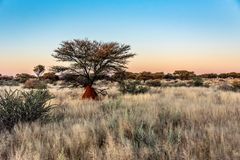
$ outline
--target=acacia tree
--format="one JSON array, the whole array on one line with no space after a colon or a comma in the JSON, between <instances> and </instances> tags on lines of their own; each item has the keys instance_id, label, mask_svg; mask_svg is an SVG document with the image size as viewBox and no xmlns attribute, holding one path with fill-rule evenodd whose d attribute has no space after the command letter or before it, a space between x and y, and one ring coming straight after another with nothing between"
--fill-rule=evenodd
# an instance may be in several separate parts
<instances>
[{"instance_id":1,"label":"acacia tree","mask_svg":"<svg viewBox=\"0 0 240 160\"><path fill-rule=\"evenodd\" d=\"M91 41L86 39L84 40L80 40L66 41L62 42L60 48L56 49L54 54L52 56L58 60L62 62L69 62L69 66L56 66L52 67L53 71L58 72L65 72L74 74L79 76L80 83L84 82L85 92L81 98L89 98L93 99L97 98L97 94L92 86L98 80L105 76L110 75L123 70L127 68L126 65L128 61L126 60L136 55L130 52L130 46L128 45L120 44L116 42L111 42L107 43L95 41Z\"/></svg>"},{"instance_id":2,"label":"acacia tree","mask_svg":"<svg viewBox=\"0 0 240 160\"><path fill-rule=\"evenodd\" d=\"M37 75L38 79L39 79L41 75L45 72L45 66L41 65L36 65L38 66L35 66L33 70L36 75Z\"/></svg>"}]
</instances>

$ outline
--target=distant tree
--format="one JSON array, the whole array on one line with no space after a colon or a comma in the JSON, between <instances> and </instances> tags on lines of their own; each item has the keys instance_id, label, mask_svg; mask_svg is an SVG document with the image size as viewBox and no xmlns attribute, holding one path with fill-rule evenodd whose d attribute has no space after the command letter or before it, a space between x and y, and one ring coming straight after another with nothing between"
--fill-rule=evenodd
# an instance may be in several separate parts
<instances>
[{"instance_id":1,"label":"distant tree","mask_svg":"<svg viewBox=\"0 0 240 160\"><path fill-rule=\"evenodd\" d=\"M126 72L126 78L129 79L136 80L138 75L138 73L128 72Z\"/></svg>"},{"instance_id":2,"label":"distant tree","mask_svg":"<svg viewBox=\"0 0 240 160\"><path fill-rule=\"evenodd\" d=\"M144 72L146 71L139 73L137 79L140 80L144 81L145 84L145 81L152 79L153 79L153 76L151 72Z\"/></svg>"},{"instance_id":3,"label":"distant tree","mask_svg":"<svg viewBox=\"0 0 240 160\"><path fill-rule=\"evenodd\" d=\"M42 65L39 65L35 66L33 70L36 75L38 78L39 79L41 75L45 72L45 67Z\"/></svg>"},{"instance_id":4,"label":"distant tree","mask_svg":"<svg viewBox=\"0 0 240 160\"><path fill-rule=\"evenodd\" d=\"M13 80L15 78L13 76L1 75L0 76L0 80L9 81Z\"/></svg>"},{"instance_id":5,"label":"distant tree","mask_svg":"<svg viewBox=\"0 0 240 160\"><path fill-rule=\"evenodd\" d=\"M128 72L126 71L119 71L121 72L116 72L115 74L111 76L111 80L113 81L117 81L118 82L124 80L131 80L129 79L134 80L136 80L138 75L137 73Z\"/></svg>"},{"instance_id":6,"label":"distant tree","mask_svg":"<svg viewBox=\"0 0 240 160\"><path fill-rule=\"evenodd\" d=\"M204 78L210 78L208 79L218 78L218 75L213 73L208 73L210 74L203 74L199 75L199 77Z\"/></svg>"},{"instance_id":7,"label":"distant tree","mask_svg":"<svg viewBox=\"0 0 240 160\"><path fill-rule=\"evenodd\" d=\"M119 71L126 69L127 60L136 54L130 53L130 46L128 45L121 44L114 42L105 43L96 41L84 40L74 40L72 41L64 41L59 48L55 50L53 57L60 61L64 62L68 62L71 64L67 67L63 66L54 66L52 69L56 72L64 72L73 73L79 76L79 79L84 80L85 92L82 97L83 99L87 98L88 99L94 99L98 96L93 87L92 87L95 82L101 78L106 75L111 75Z\"/></svg>"},{"instance_id":8,"label":"distant tree","mask_svg":"<svg viewBox=\"0 0 240 160\"><path fill-rule=\"evenodd\" d=\"M178 78L181 80L189 80L197 76L194 74L196 73L184 70L178 70L173 73L173 74Z\"/></svg>"},{"instance_id":9,"label":"distant tree","mask_svg":"<svg viewBox=\"0 0 240 160\"><path fill-rule=\"evenodd\" d=\"M155 72L157 73L152 73L152 78L156 80L157 79L163 79L164 77L164 72Z\"/></svg>"},{"instance_id":10,"label":"distant tree","mask_svg":"<svg viewBox=\"0 0 240 160\"><path fill-rule=\"evenodd\" d=\"M232 72L227 74L229 78L240 78L240 74L235 72Z\"/></svg>"},{"instance_id":11,"label":"distant tree","mask_svg":"<svg viewBox=\"0 0 240 160\"><path fill-rule=\"evenodd\" d=\"M240 78L240 73L232 72L228 73L222 73L217 76L220 78Z\"/></svg>"},{"instance_id":12,"label":"distant tree","mask_svg":"<svg viewBox=\"0 0 240 160\"><path fill-rule=\"evenodd\" d=\"M229 77L230 76L226 73L222 73L218 75L219 78L223 78L224 79Z\"/></svg>"},{"instance_id":13,"label":"distant tree","mask_svg":"<svg viewBox=\"0 0 240 160\"><path fill-rule=\"evenodd\" d=\"M176 78L173 74L169 73L165 74L163 78L167 80L175 80Z\"/></svg>"}]
</instances>

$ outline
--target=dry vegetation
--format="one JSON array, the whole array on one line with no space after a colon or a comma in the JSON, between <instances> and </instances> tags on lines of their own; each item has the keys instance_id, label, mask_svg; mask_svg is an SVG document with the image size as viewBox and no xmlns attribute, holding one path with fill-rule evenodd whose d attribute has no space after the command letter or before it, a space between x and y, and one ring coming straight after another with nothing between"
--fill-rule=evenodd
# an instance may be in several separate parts
<instances>
[{"instance_id":1,"label":"dry vegetation","mask_svg":"<svg viewBox=\"0 0 240 160\"><path fill-rule=\"evenodd\" d=\"M6 131L0 134L0 159L27 160L43 160L47 159L60 160L93 159L115 160L142 159L199 159L203 160L212 159L240 159L240 93L220 91L212 88L190 88L180 87L178 88L155 88L150 90L148 94L132 95L121 95L114 90L110 91L110 96L101 101L83 101L79 99L81 91L78 89L63 89L51 88L50 90L56 97L52 103L59 104L57 108L53 111L53 118L46 124L41 124L37 122L30 124L20 124L14 127L13 131L10 133Z\"/></svg>"}]
</instances>

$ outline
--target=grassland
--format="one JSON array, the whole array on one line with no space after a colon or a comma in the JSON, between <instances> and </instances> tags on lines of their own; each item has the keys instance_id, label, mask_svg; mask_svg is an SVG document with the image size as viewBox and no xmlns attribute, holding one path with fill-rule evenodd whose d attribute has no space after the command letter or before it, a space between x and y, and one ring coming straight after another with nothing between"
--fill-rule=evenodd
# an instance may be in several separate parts
<instances>
[{"instance_id":1,"label":"grassland","mask_svg":"<svg viewBox=\"0 0 240 160\"><path fill-rule=\"evenodd\" d=\"M0 134L0 159L27 160L53 160L102 159L107 160L150 159L197 159L195 160L220 159L229 160L236 159L240 159L240 93L219 91L213 88L194 88L181 87L177 88L158 88L152 89L148 94L134 95L122 95L114 90L109 91L109 96L101 101L83 101L79 98L82 91L79 89L63 89L51 88L50 91L57 97L50 103L59 104L52 112L53 116L51 120L45 124L40 124L38 121L30 124L17 124L11 133L5 131Z\"/></svg>"}]
</instances>

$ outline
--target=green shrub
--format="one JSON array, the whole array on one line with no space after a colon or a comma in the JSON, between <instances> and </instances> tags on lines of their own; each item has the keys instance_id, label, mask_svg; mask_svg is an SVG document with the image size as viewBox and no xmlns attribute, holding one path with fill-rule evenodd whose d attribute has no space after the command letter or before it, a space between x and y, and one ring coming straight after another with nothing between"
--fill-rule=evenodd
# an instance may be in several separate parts
<instances>
[{"instance_id":1,"label":"green shrub","mask_svg":"<svg viewBox=\"0 0 240 160\"><path fill-rule=\"evenodd\" d=\"M0 95L0 130L4 129L8 129L9 130L14 127L14 125L20 122L32 122L38 120L43 121L47 119L49 116L51 108L52 110L52 105L48 104L48 101L52 99L54 97L46 90L39 90L27 92L21 92L16 90L14 91L8 91L6 89L2 95Z\"/></svg>"},{"instance_id":2,"label":"green shrub","mask_svg":"<svg viewBox=\"0 0 240 160\"><path fill-rule=\"evenodd\" d=\"M141 85L139 81L122 81L124 82L120 82L120 87L119 89L121 93L126 94L126 93L133 94L141 94L145 93L149 91L149 87L148 87Z\"/></svg>"},{"instance_id":3,"label":"green shrub","mask_svg":"<svg viewBox=\"0 0 240 160\"><path fill-rule=\"evenodd\" d=\"M149 80L146 82L146 86L147 85L151 87L161 87L162 84L160 80Z\"/></svg>"},{"instance_id":4,"label":"green shrub","mask_svg":"<svg viewBox=\"0 0 240 160\"><path fill-rule=\"evenodd\" d=\"M29 89L47 89L47 84L43 81L42 81L35 79L30 79L25 82L23 87Z\"/></svg>"},{"instance_id":5,"label":"green shrub","mask_svg":"<svg viewBox=\"0 0 240 160\"><path fill-rule=\"evenodd\" d=\"M198 77L196 78L194 78L193 81L193 86L198 87L203 86L204 82L202 78Z\"/></svg>"}]
</instances>

